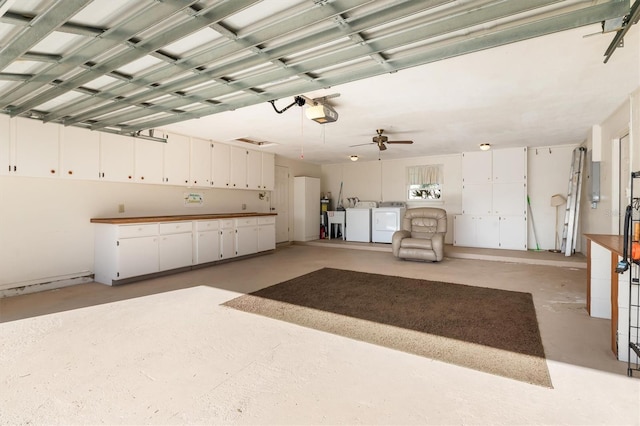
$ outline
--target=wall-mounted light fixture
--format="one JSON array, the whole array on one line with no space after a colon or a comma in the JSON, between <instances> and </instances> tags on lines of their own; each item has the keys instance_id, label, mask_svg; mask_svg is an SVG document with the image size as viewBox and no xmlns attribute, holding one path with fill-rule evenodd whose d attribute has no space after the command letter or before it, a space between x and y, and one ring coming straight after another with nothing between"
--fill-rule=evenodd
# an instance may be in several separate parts
<instances>
[{"instance_id":1,"label":"wall-mounted light fixture","mask_svg":"<svg viewBox=\"0 0 640 426\"><path fill-rule=\"evenodd\" d=\"M359 157L356 155L351 155L350 158L350 160L354 162L357 161L358 161Z\"/></svg>"},{"instance_id":2,"label":"wall-mounted light fixture","mask_svg":"<svg viewBox=\"0 0 640 426\"><path fill-rule=\"evenodd\" d=\"M490 149L491 147L492 146L488 143L483 143L479 145L479 146L482 151L486 151Z\"/></svg>"}]
</instances>

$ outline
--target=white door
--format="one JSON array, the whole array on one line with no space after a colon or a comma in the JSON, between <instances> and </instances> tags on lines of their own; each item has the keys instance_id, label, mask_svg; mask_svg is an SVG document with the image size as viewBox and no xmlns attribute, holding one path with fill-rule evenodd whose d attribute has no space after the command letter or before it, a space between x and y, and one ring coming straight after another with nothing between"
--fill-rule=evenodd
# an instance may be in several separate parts
<instances>
[{"instance_id":1,"label":"white door","mask_svg":"<svg viewBox=\"0 0 640 426\"><path fill-rule=\"evenodd\" d=\"M290 240L289 235L289 168L282 166L275 166L275 182L271 200L271 211L277 213L276 220L276 243L286 242Z\"/></svg>"}]
</instances>

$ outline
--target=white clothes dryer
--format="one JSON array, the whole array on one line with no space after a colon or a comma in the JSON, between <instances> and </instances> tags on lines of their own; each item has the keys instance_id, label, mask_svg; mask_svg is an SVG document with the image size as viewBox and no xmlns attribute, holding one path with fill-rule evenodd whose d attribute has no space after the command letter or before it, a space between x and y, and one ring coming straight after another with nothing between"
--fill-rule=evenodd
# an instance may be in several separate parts
<instances>
[{"instance_id":1,"label":"white clothes dryer","mask_svg":"<svg viewBox=\"0 0 640 426\"><path fill-rule=\"evenodd\" d=\"M406 209L406 203L402 202L391 202L381 202L377 208L372 209L372 242L379 243L391 243L393 234L396 231L401 229L401 225Z\"/></svg>"},{"instance_id":2,"label":"white clothes dryer","mask_svg":"<svg viewBox=\"0 0 640 426\"><path fill-rule=\"evenodd\" d=\"M363 242L371 242L371 210L377 206L377 202L373 201L358 201L353 208L346 208L346 241Z\"/></svg>"}]
</instances>

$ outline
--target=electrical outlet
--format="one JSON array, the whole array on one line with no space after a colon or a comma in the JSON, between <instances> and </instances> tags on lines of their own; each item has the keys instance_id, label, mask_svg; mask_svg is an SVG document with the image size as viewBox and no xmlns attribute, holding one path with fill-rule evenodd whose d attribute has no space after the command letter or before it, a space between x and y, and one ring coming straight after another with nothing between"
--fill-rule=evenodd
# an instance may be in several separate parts
<instances>
[{"instance_id":1,"label":"electrical outlet","mask_svg":"<svg viewBox=\"0 0 640 426\"><path fill-rule=\"evenodd\" d=\"M124 213L125 211L125 205L123 204L119 204L118 207L118 212L120 213Z\"/></svg>"},{"instance_id":2,"label":"electrical outlet","mask_svg":"<svg viewBox=\"0 0 640 426\"><path fill-rule=\"evenodd\" d=\"M242 206L242 210L246 210L247 207L246 204L243 203Z\"/></svg>"}]
</instances>

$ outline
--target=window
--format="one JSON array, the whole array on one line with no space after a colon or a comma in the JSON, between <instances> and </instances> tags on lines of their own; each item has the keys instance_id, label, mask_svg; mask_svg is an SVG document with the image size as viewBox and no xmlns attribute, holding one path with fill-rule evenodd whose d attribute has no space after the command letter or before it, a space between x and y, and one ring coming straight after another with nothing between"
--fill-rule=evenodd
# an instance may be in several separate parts
<instances>
[{"instance_id":1,"label":"window","mask_svg":"<svg viewBox=\"0 0 640 426\"><path fill-rule=\"evenodd\" d=\"M413 166L407 167L407 174L408 200L439 200L442 195L443 171L442 173L443 165L440 164L436 165L431 165Z\"/></svg>"}]
</instances>

